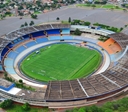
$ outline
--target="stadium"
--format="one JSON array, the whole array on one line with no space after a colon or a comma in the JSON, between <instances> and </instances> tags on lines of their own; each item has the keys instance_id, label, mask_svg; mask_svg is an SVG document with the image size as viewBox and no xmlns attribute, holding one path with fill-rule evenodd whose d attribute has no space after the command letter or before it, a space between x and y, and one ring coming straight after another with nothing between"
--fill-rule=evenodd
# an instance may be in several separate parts
<instances>
[{"instance_id":1,"label":"stadium","mask_svg":"<svg viewBox=\"0 0 128 112\"><path fill-rule=\"evenodd\" d=\"M0 95L6 98L11 99L16 102L21 103L27 102L31 105L48 107L49 108L65 108L78 107L88 105L97 104L97 103L118 95L125 93L127 91L128 81L127 77L128 70L127 61L128 63L127 44L128 44L127 40L128 36L122 33L117 33L97 27L93 27L76 25L65 24L59 23L48 23L29 27L21 28L13 31L0 38L0 42L1 48L0 50L1 54L0 62L1 66L1 71L6 71L9 76L15 80L18 81L22 79L24 83L30 86L41 88L44 88L39 91L33 91L16 88L14 83L13 83L1 78ZM86 35L79 36L71 35L71 32L74 32L77 28ZM101 36L107 37L107 39L104 43L97 39Z\"/></svg>"}]
</instances>

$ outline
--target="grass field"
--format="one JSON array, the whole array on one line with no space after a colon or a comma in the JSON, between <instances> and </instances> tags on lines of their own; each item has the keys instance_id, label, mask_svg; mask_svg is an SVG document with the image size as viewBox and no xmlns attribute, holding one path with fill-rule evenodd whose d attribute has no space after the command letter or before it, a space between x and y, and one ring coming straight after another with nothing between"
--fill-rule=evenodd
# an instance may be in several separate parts
<instances>
[{"instance_id":1,"label":"grass field","mask_svg":"<svg viewBox=\"0 0 128 112\"><path fill-rule=\"evenodd\" d=\"M55 45L48 46L44 48L40 49L39 55L34 52L24 59L21 64L21 69L23 73L37 80L43 81L56 80L68 80L85 77L97 69L100 64L101 60L101 56L100 53L94 50L76 46L75 45L65 44L53 44Z\"/></svg>"}]
</instances>

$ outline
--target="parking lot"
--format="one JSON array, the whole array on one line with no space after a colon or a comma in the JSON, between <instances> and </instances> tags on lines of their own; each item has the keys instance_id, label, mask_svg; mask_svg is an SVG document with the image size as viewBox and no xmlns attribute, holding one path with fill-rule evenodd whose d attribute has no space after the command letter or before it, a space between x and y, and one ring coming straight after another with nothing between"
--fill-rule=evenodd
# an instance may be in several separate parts
<instances>
[{"instance_id":1,"label":"parking lot","mask_svg":"<svg viewBox=\"0 0 128 112\"><path fill-rule=\"evenodd\" d=\"M68 20L69 17L71 17L71 19L78 19L86 21L91 21L89 22L94 23L96 22L112 26L119 27L119 28L124 26L124 25L128 24L128 14L127 12L119 11L114 11L103 9L92 9L78 8L74 6L75 7L71 6L73 7L66 7L53 11L45 13L38 15L38 19L32 19L28 16L29 17L23 17L23 19L19 19L19 17L13 17L5 18L5 19L0 21L0 35L3 35L7 33L16 29L20 28L21 24L24 24L26 22L29 24L31 20L34 21L35 24L39 24L43 22L57 21L56 20L56 18L59 17L61 22L61 20Z\"/></svg>"}]
</instances>

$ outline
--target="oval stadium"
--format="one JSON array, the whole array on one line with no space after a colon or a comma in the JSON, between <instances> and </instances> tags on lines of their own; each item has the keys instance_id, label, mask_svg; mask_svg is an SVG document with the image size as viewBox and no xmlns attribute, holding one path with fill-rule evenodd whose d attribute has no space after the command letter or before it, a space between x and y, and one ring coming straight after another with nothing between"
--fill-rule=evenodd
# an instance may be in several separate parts
<instances>
[{"instance_id":1,"label":"oval stadium","mask_svg":"<svg viewBox=\"0 0 128 112\"><path fill-rule=\"evenodd\" d=\"M15 81L22 80L25 85L30 86L36 88L36 91L27 90L18 88L15 84L2 78L1 77L0 94L1 96L7 99L11 99L15 102L22 103L28 102L30 105L37 106L41 106L51 108L69 108L78 107L95 104L102 102L125 93L127 92L128 82L128 68L127 64L128 60L128 55L127 48L128 40L127 42L128 35L122 33L118 33L98 27L65 24L60 22L49 22L45 23L26 27L17 29L10 32L0 38L0 57L1 72L6 72L8 76ZM71 35L77 28L82 32L81 36ZM99 39L101 36L107 39L104 41L100 41Z\"/></svg>"}]
</instances>

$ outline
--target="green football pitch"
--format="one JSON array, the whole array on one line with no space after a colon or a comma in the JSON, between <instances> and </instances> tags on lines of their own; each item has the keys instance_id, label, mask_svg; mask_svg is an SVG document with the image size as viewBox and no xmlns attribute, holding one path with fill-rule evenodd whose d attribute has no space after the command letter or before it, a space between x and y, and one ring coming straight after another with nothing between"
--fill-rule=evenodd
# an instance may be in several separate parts
<instances>
[{"instance_id":1,"label":"green football pitch","mask_svg":"<svg viewBox=\"0 0 128 112\"><path fill-rule=\"evenodd\" d=\"M44 47L40 49L39 53L36 52L36 51L31 54L24 59L21 63L20 66L23 73L28 76L37 80L43 81L45 82L53 80L68 80L80 78L84 77L90 74L96 70L99 66L102 60L101 55L98 51L91 49L81 47L75 46L77 45L65 44L52 44L54 45Z\"/></svg>"}]
</instances>

